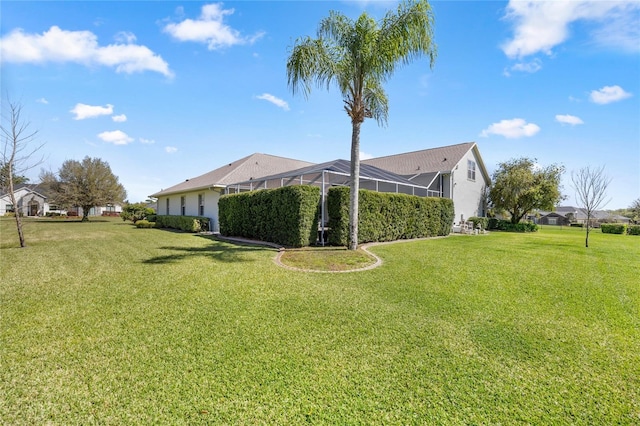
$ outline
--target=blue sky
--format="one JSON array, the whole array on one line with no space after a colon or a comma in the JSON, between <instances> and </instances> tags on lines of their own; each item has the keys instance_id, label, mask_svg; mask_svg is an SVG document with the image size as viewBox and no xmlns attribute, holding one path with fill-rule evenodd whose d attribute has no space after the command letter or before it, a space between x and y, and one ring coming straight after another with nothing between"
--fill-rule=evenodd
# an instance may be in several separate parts
<instances>
[{"instance_id":1,"label":"blue sky","mask_svg":"<svg viewBox=\"0 0 640 426\"><path fill-rule=\"evenodd\" d=\"M46 159L44 168L57 171L64 160L96 157L107 161L125 187L130 201L141 201L153 193L258 151L317 163L350 156L351 126L337 89L314 89L308 99L287 88L286 58L297 37L316 34L317 23L333 9L355 19L364 11L379 19L398 3L385 1L247 1L216 3L189 1L96 2L4 1L0 6L1 97L23 104L23 116L38 133ZM385 86L391 104L386 128L367 120L361 131L362 157L374 157L476 140L490 173L503 161L522 156L534 158L543 166L553 163L565 165L563 192L569 197L565 204L574 204L570 173L584 166L603 167L612 179L607 208L624 208L640 195L640 2L574 1L433 1L438 56L433 70L425 58L399 69ZM35 183L40 169L28 173Z\"/></svg>"}]
</instances>

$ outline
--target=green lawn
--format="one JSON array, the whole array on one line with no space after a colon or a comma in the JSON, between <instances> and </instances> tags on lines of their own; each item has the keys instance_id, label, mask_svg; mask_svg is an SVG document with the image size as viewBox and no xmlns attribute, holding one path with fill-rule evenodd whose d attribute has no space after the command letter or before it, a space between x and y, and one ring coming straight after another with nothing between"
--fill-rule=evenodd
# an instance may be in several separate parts
<instances>
[{"instance_id":1,"label":"green lawn","mask_svg":"<svg viewBox=\"0 0 640 426\"><path fill-rule=\"evenodd\" d=\"M301 273L278 267L273 261L275 250L222 243L205 236L137 228L118 220L83 223L32 220L25 223L28 248L19 250L13 221L0 219L0 423L5 424L434 424L640 424L640 237L593 233L585 250L582 230L544 228L536 234L495 233L377 246L371 249L385 261L381 267L369 271L343 274Z\"/></svg>"}]
</instances>

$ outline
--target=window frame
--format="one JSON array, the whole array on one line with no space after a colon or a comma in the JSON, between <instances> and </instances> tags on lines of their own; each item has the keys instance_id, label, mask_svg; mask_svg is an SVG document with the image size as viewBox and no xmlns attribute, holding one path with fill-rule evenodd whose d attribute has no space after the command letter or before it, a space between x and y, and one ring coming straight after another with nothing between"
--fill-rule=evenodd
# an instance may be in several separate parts
<instances>
[{"instance_id":1,"label":"window frame","mask_svg":"<svg viewBox=\"0 0 640 426\"><path fill-rule=\"evenodd\" d=\"M204 194L198 194L198 212L199 216L204 216Z\"/></svg>"},{"instance_id":2,"label":"window frame","mask_svg":"<svg viewBox=\"0 0 640 426\"><path fill-rule=\"evenodd\" d=\"M477 167L476 162L470 159L468 159L467 166L467 179L471 181L476 181L476 175Z\"/></svg>"}]
</instances>

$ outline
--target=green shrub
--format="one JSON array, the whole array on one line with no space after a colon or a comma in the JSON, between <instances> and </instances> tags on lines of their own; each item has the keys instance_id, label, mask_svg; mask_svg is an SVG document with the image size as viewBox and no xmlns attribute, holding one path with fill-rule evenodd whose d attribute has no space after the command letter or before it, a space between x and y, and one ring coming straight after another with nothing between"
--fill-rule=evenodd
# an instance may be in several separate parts
<instances>
[{"instance_id":1,"label":"green shrub","mask_svg":"<svg viewBox=\"0 0 640 426\"><path fill-rule=\"evenodd\" d=\"M521 222L514 224L507 220L503 220L494 218L490 218L488 222L488 229L493 230L497 230L511 232L536 232L539 230L539 226L532 222Z\"/></svg>"},{"instance_id":2,"label":"green shrub","mask_svg":"<svg viewBox=\"0 0 640 426\"><path fill-rule=\"evenodd\" d=\"M318 228L318 211L320 203L320 188L308 185L295 185L275 189L254 191L221 196L218 206L219 210L220 229L221 235L243 237L272 242L291 247L297 247L308 246L316 241Z\"/></svg>"},{"instance_id":3,"label":"green shrub","mask_svg":"<svg viewBox=\"0 0 640 426\"><path fill-rule=\"evenodd\" d=\"M627 228L627 234L630 235L640 235L640 225L629 225Z\"/></svg>"},{"instance_id":4,"label":"green shrub","mask_svg":"<svg viewBox=\"0 0 640 426\"><path fill-rule=\"evenodd\" d=\"M627 231L627 225L625 224L606 224L602 223L600 227L602 233L615 234L625 234Z\"/></svg>"},{"instance_id":5,"label":"green shrub","mask_svg":"<svg viewBox=\"0 0 640 426\"><path fill-rule=\"evenodd\" d=\"M487 230L486 229L488 228L489 218L485 217L471 217L467 220L471 222L472 222L474 226L474 229L478 229L478 228Z\"/></svg>"},{"instance_id":6,"label":"green shrub","mask_svg":"<svg viewBox=\"0 0 640 426\"><path fill-rule=\"evenodd\" d=\"M138 220L135 224L136 228L154 228L156 224L154 223L156 222L150 222L146 220L142 219L144 220Z\"/></svg>"},{"instance_id":7,"label":"green shrub","mask_svg":"<svg viewBox=\"0 0 640 426\"><path fill-rule=\"evenodd\" d=\"M142 203L136 203L132 204L129 204L125 206L119 216L125 221L129 220L135 223L140 220L149 220L149 216L154 215L155 213L154 209L146 207L146 204Z\"/></svg>"},{"instance_id":8,"label":"green shrub","mask_svg":"<svg viewBox=\"0 0 640 426\"><path fill-rule=\"evenodd\" d=\"M197 232L208 231L210 219L208 217L192 216L183 216L159 215L156 218L155 227L164 228L176 229L191 232Z\"/></svg>"},{"instance_id":9,"label":"green shrub","mask_svg":"<svg viewBox=\"0 0 640 426\"><path fill-rule=\"evenodd\" d=\"M572 223L571 222L570 227L578 227L583 228L584 226L584 224L582 223Z\"/></svg>"},{"instance_id":10,"label":"green shrub","mask_svg":"<svg viewBox=\"0 0 640 426\"><path fill-rule=\"evenodd\" d=\"M452 200L444 198L422 197L403 194L387 193L382 193L366 190L360 190L359 204L358 243L377 241L388 241L444 235L449 235L453 221L454 213ZM329 220L328 225L330 229L328 237L329 244L343 246L348 244L349 231L348 227L349 217L349 187L335 187L329 189L327 199Z\"/></svg>"}]
</instances>

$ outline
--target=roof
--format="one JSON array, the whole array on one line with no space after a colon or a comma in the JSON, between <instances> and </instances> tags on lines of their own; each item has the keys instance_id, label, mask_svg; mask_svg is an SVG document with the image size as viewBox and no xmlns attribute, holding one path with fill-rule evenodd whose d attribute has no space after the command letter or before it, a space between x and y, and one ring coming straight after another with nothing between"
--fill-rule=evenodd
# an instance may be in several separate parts
<instances>
[{"instance_id":1,"label":"roof","mask_svg":"<svg viewBox=\"0 0 640 426\"><path fill-rule=\"evenodd\" d=\"M44 188L37 184L19 184L14 187L14 193L18 192L19 190L24 189L28 191L29 193L33 193L45 199L49 198L47 192ZM4 198L5 196L9 196L9 192L2 194L1 198Z\"/></svg>"},{"instance_id":2,"label":"roof","mask_svg":"<svg viewBox=\"0 0 640 426\"><path fill-rule=\"evenodd\" d=\"M185 181L151 195L153 197L198 190L210 188L215 186L224 187L232 183L253 179L272 174L280 173L290 170L308 166L314 164L309 162L281 157L259 153L255 153L248 156L218 168L214 170L199 176L185 180Z\"/></svg>"},{"instance_id":3,"label":"roof","mask_svg":"<svg viewBox=\"0 0 640 426\"><path fill-rule=\"evenodd\" d=\"M489 177L475 142L468 142L459 144L410 152L364 160L361 163L372 165L392 172L404 176L414 176L422 174L438 172L443 173L451 173L459 163L470 150L475 149L480 168L488 183Z\"/></svg>"},{"instance_id":4,"label":"roof","mask_svg":"<svg viewBox=\"0 0 640 426\"><path fill-rule=\"evenodd\" d=\"M240 185L258 181L276 180L303 175L314 174L319 174L323 172L327 172L350 176L350 161L341 159L330 161L305 167L255 179L238 182L234 182L234 184ZM404 177L371 165L361 163L360 168L360 179L366 179L373 180L396 183L416 187L423 187L412 182Z\"/></svg>"}]
</instances>

